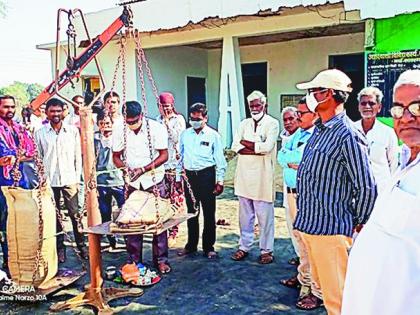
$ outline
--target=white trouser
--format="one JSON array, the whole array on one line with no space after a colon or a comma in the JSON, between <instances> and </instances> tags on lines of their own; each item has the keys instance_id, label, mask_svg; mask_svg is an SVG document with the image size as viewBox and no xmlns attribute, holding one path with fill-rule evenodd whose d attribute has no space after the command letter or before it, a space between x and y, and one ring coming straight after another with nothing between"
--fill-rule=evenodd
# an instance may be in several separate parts
<instances>
[{"instance_id":1,"label":"white trouser","mask_svg":"<svg viewBox=\"0 0 420 315\"><path fill-rule=\"evenodd\" d=\"M243 197L239 197L239 212L240 234L239 249L249 253L254 240L254 228L255 216L257 216L259 227L259 242L261 254L273 252L274 242L274 204L269 202L253 200Z\"/></svg>"},{"instance_id":2,"label":"white trouser","mask_svg":"<svg viewBox=\"0 0 420 315\"><path fill-rule=\"evenodd\" d=\"M286 220L288 230L296 256L300 258L299 252L299 248L298 243L296 239L296 237L293 232L293 224L294 218L293 220L291 213L291 209L288 200L288 194L287 192L285 183L284 182L283 196L283 200L284 200L283 204L285 208Z\"/></svg>"}]
</instances>

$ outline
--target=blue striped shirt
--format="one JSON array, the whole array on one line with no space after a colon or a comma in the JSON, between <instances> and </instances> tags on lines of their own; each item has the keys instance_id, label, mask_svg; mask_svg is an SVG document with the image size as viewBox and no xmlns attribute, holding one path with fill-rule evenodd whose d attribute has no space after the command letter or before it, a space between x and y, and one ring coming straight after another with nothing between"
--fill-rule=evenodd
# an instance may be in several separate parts
<instances>
[{"instance_id":1,"label":"blue striped shirt","mask_svg":"<svg viewBox=\"0 0 420 315\"><path fill-rule=\"evenodd\" d=\"M298 169L297 180L297 203L298 211L294 226L298 230L308 234L317 235L341 235L352 236L353 224L366 223L372 210L377 195L376 187L367 155L367 144L365 138L354 126L347 116L344 111L324 124L318 119L313 135L309 140L304 151L303 158Z\"/></svg>"}]
</instances>

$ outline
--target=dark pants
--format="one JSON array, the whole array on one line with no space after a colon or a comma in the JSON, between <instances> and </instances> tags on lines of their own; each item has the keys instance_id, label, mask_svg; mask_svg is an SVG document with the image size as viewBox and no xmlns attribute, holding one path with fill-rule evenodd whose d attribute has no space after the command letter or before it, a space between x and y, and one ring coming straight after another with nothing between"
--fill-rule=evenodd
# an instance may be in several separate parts
<instances>
[{"instance_id":1,"label":"dark pants","mask_svg":"<svg viewBox=\"0 0 420 315\"><path fill-rule=\"evenodd\" d=\"M152 247L153 259L153 263L156 265L160 263L168 263L168 247L167 230L158 235L153 235ZM140 233L139 235L132 235L126 236L126 245L127 251L129 255L129 261L137 263L142 263L143 237ZM161 197L165 198L168 194L167 193L164 181L158 184ZM127 197L137 189L134 188L128 185L127 193ZM153 192L153 186L145 191L149 192Z\"/></svg>"},{"instance_id":2,"label":"dark pants","mask_svg":"<svg viewBox=\"0 0 420 315\"><path fill-rule=\"evenodd\" d=\"M216 197L213 193L215 185L215 167L210 167L199 171L190 171L186 170L186 174L196 200L198 204L202 208L204 219L204 227L202 237L202 246L204 253L207 253L214 250L214 246L216 238L216 226L215 221L216 201ZM196 251L197 249L199 238L199 217L197 216L187 220L188 232L188 241L185 248L190 251ZM195 213L194 205L187 187L186 182L184 186L186 201L189 213Z\"/></svg>"},{"instance_id":3,"label":"dark pants","mask_svg":"<svg viewBox=\"0 0 420 315\"><path fill-rule=\"evenodd\" d=\"M55 202L59 212L60 199L62 195L63 197L65 206L68 211L69 216L72 224L75 241L79 249L85 246L83 234L79 232L78 227L76 216L78 213L78 184L71 185L60 187L52 187ZM64 249L64 234L59 234L57 237L57 250ZM61 232L62 228L57 217L57 233Z\"/></svg>"},{"instance_id":4,"label":"dark pants","mask_svg":"<svg viewBox=\"0 0 420 315\"><path fill-rule=\"evenodd\" d=\"M7 236L6 232L7 228L7 217L8 213L7 209L7 205L5 197L1 189L0 190L0 234L1 232L0 238L0 242L3 255L3 263L7 264L8 258L8 253Z\"/></svg>"},{"instance_id":5,"label":"dark pants","mask_svg":"<svg viewBox=\"0 0 420 315\"><path fill-rule=\"evenodd\" d=\"M99 209L101 214L102 222L106 222L111 221L112 211L112 197L116 200L118 207L121 208L125 201L124 190L124 186L117 186L111 187L99 186L97 187L98 193L98 197ZM116 244L115 235L107 235L108 241L109 239L110 244L114 246Z\"/></svg>"}]
</instances>

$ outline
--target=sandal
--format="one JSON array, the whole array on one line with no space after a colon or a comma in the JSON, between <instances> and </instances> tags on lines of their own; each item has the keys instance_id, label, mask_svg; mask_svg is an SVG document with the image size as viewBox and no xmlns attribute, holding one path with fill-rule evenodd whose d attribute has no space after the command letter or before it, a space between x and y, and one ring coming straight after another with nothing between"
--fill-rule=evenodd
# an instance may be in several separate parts
<instances>
[{"instance_id":1,"label":"sandal","mask_svg":"<svg viewBox=\"0 0 420 315\"><path fill-rule=\"evenodd\" d=\"M171 268L169 264L162 262L158 264L158 269L161 274L165 274L170 273L172 269Z\"/></svg>"},{"instance_id":2,"label":"sandal","mask_svg":"<svg viewBox=\"0 0 420 315\"><path fill-rule=\"evenodd\" d=\"M295 266L299 266L300 262L300 258L298 257L294 257L288 260L288 264Z\"/></svg>"},{"instance_id":3,"label":"sandal","mask_svg":"<svg viewBox=\"0 0 420 315\"><path fill-rule=\"evenodd\" d=\"M218 254L214 251L210 251L204 254L204 256L206 256L209 260L213 260L218 258Z\"/></svg>"},{"instance_id":4,"label":"sandal","mask_svg":"<svg viewBox=\"0 0 420 315\"><path fill-rule=\"evenodd\" d=\"M271 253L267 253L261 254L259 257L259 261L257 261L261 264L269 264L273 262L274 261L274 257L272 253L270 252Z\"/></svg>"},{"instance_id":5,"label":"sandal","mask_svg":"<svg viewBox=\"0 0 420 315\"><path fill-rule=\"evenodd\" d=\"M311 293L308 294L299 299L296 305L297 308L303 310L313 310L323 306L323 301L324 300L320 299Z\"/></svg>"},{"instance_id":6,"label":"sandal","mask_svg":"<svg viewBox=\"0 0 420 315\"><path fill-rule=\"evenodd\" d=\"M236 251L231 257L232 260L236 261L240 261L244 259L248 256L248 252L246 252L242 250L241 251L240 249Z\"/></svg>"},{"instance_id":7,"label":"sandal","mask_svg":"<svg viewBox=\"0 0 420 315\"><path fill-rule=\"evenodd\" d=\"M280 284L285 286L289 288L298 289L302 288L301 287L301 285L299 281L298 280L297 276L295 276L293 277L288 279L284 279L280 280Z\"/></svg>"}]
</instances>

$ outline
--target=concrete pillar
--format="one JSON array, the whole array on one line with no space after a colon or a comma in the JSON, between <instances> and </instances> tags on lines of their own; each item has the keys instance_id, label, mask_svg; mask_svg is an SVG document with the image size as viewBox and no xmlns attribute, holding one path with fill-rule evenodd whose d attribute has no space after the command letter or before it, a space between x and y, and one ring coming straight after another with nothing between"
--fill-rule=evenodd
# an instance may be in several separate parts
<instances>
[{"instance_id":1,"label":"concrete pillar","mask_svg":"<svg viewBox=\"0 0 420 315\"><path fill-rule=\"evenodd\" d=\"M233 136L235 131L239 126L240 121L245 118L245 113L242 78L240 55L238 39L231 36L227 36L223 38L222 58L220 84L219 109L219 113L218 130L222 137L225 147L230 147L232 142Z\"/></svg>"}]
</instances>

